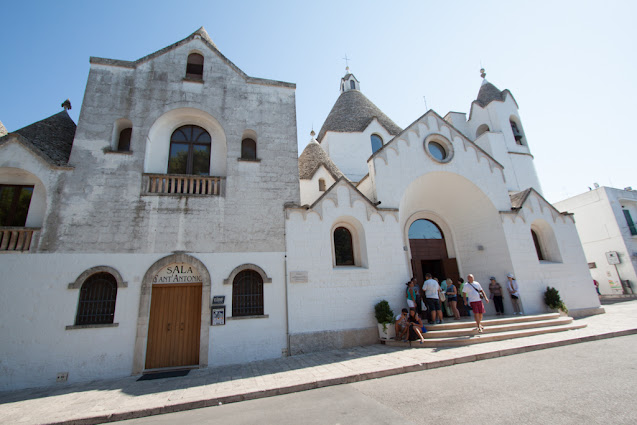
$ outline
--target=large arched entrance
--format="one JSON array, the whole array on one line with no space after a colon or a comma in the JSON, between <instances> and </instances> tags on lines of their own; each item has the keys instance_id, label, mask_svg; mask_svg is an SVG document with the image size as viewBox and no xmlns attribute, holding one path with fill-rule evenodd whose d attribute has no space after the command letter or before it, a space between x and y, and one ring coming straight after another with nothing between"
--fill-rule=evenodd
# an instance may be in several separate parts
<instances>
[{"instance_id":1,"label":"large arched entrance","mask_svg":"<svg viewBox=\"0 0 637 425\"><path fill-rule=\"evenodd\" d=\"M424 280L425 273L430 273L441 281L447 278L452 278L455 282L459 279L458 267L455 258L449 258L444 237L444 233L434 221L426 219L417 219L410 225L408 233L410 247L412 259L412 270L413 274L421 284Z\"/></svg>"}]
</instances>

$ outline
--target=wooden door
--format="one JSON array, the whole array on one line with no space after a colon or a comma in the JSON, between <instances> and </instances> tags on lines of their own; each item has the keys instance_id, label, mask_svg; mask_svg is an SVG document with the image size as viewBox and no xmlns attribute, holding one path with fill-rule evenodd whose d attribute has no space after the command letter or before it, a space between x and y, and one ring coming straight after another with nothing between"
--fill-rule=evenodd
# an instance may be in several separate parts
<instances>
[{"instance_id":1,"label":"wooden door","mask_svg":"<svg viewBox=\"0 0 637 425\"><path fill-rule=\"evenodd\" d=\"M146 361L146 369L199 365L202 283L193 283L195 284L153 285L152 290Z\"/></svg>"}]
</instances>

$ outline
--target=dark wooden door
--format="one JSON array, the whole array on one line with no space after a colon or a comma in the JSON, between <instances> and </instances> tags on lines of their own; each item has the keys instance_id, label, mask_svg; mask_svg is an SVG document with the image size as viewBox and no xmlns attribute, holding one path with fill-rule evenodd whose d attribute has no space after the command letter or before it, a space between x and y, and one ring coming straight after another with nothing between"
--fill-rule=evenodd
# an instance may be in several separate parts
<instances>
[{"instance_id":1,"label":"dark wooden door","mask_svg":"<svg viewBox=\"0 0 637 425\"><path fill-rule=\"evenodd\" d=\"M201 308L202 286L200 282L192 284L154 285L152 289L146 361L146 369L199 365L200 328L201 324Z\"/></svg>"}]
</instances>

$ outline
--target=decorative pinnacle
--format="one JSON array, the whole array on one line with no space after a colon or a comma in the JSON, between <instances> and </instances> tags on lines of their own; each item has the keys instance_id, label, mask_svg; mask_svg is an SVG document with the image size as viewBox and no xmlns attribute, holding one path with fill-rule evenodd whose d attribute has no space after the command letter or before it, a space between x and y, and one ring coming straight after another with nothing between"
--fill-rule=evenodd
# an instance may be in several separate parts
<instances>
[{"instance_id":1,"label":"decorative pinnacle","mask_svg":"<svg viewBox=\"0 0 637 425\"><path fill-rule=\"evenodd\" d=\"M486 73L484 68L481 68L480 71L481 74L480 74L483 79L486 77Z\"/></svg>"},{"instance_id":2,"label":"decorative pinnacle","mask_svg":"<svg viewBox=\"0 0 637 425\"><path fill-rule=\"evenodd\" d=\"M312 130L310 134L313 139L315 135L316 134L312 128Z\"/></svg>"},{"instance_id":3,"label":"decorative pinnacle","mask_svg":"<svg viewBox=\"0 0 637 425\"><path fill-rule=\"evenodd\" d=\"M72 109L70 100L68 99L66 99L61 105L64 109L64 110L68 110Z\"/></svg>"}]
</instances>

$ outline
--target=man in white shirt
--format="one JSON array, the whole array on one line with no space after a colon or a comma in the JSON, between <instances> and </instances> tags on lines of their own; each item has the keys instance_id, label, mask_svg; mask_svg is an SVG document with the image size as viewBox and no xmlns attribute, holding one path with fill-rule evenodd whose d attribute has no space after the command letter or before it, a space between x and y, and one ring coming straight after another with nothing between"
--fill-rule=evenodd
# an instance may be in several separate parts
<instances>
[{"instance_id":1,"label":"man in white shirt","mask_svg":"<svg viewBox=\"0 0 637 425\"><path fill-rule=\"evenodd\" d=\"M479 282L474 281L474 275L468 274L467 281L463 289L464 297L464 304L466 305L470 303L477 326L478 333L483 333L483 327L481 324L482 318L485 311L484 305L481 299L485 299L489 304L489 300Z\"/></svg>"},{"instance_id":2,"label":"man in white shirt","mask_svg":"<svg viewBox=\"0 0 637 425\"><path fill-rule=\"evenodd\" d=\"M437 324L441 324L443 315L440 302L438 293L440 289L440 285L437 281L433 279L431 274L428 272L425 276L425 281L423 284L423 291L425 295L425 301L427 308L430 313L430 318L429 323L432 324L435 322Z\"/></svg>"}]
</instances>

